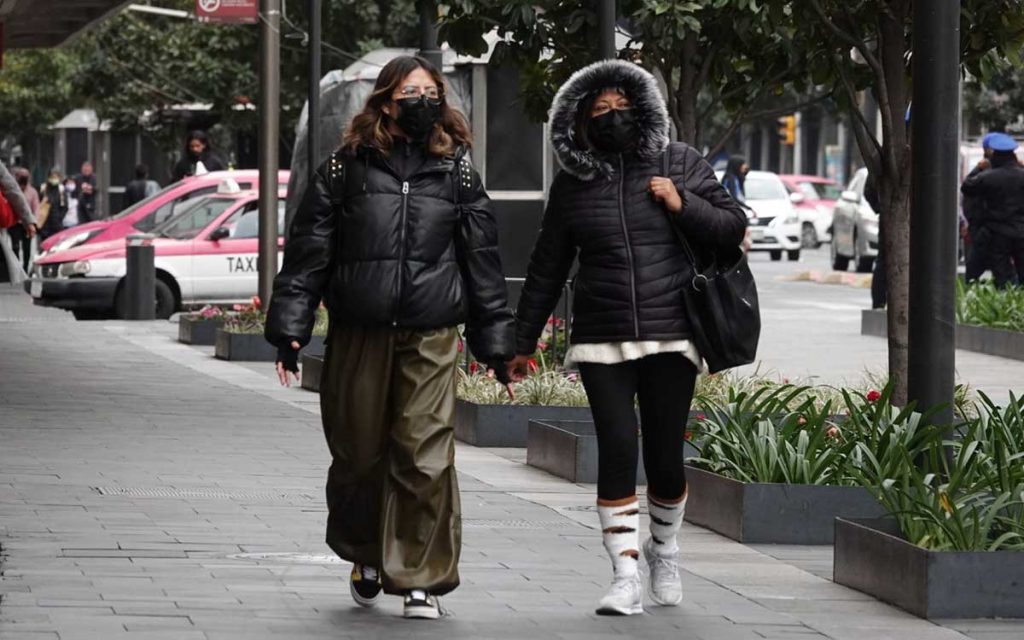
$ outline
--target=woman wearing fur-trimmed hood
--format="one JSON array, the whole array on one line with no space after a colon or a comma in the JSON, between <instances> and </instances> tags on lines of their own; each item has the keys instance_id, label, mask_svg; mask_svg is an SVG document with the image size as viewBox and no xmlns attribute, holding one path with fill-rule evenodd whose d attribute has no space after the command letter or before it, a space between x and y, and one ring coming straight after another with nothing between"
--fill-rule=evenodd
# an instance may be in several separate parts
<instances>
[{"instance_id":1,"label":"woman wearing fur-trimmed hood","mask_svg":"<svg viewBox=\"0 0 1024 640\"><path fill-rule=\"evenodd\" d=\"M746 215L720 184L703 156L686 144L669 142L669 115L655 79L641 67L625 61L603 61L579 70L557 92L550 113L550 138L562 168L551 186L547 207L517 311L517 356L509 368L520 374L561 294L575 259L579 264L574 284L572 343L567 359L577 364L592 407L599 447L598 507L605 543L613 564L614 579L597 613L626 615L642 612L642 586L638 577L639 523L636 478L638 446L635 402L639 402L652 534L642 548L651 570L651 597L657 604L672 605L681 602L677 538L687 495L683 463L683 435L701 358L692 342L680 291L690 283L690 265L670 225L678 225L699 257L726 247L736 248L744 238Z\"/></svg>"}]
</instances>

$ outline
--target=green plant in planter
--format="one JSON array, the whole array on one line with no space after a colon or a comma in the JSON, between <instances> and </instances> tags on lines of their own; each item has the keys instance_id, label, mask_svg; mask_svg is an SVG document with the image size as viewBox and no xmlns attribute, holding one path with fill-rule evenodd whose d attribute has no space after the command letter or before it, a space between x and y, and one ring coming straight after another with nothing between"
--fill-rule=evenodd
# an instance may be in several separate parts
<instances>
[{"instance_id":1,"label":"green plant in planter","mask_svg":"<svg viewBox=\"0 0 1024 640\"><path fill-rule=\"evenodd\" d=\"M747 483L835 484L850 481L842 473L845 457L850 445L842 436L834 418L831 402L827 401L820 407L816 405L813 388L782 384L778 386L766 385L752 391L730 391L729 403L724 403L704 398L702 406L707 412L692 423L693 440L701 455L688 461L701 468Z\"/></svg>"},{"instance_id":2,"label":"green plant in planter","mask_svg":"<svg viewBox=\"0 0 1024 640\"><path fill-rule=\"evenodd\" d=\"M999 289L990 283L976 283L968 285L958 280L956 312L958 324L976 325L1015 331L1024 331L1024 288L1014 287Z\"/></svg>"},{"instance_id":3,"label":"green plant in planter","mask_svg":"<svg viewBox=\"0 0 1024 640\"><path fill-rule=\"evenodd\" d=\"M514 383L515 400L509 400L504 387L477 365L469 372L459 369L457 391L457 395L460 399L478 404L511 404L529 406L588 406L586 394L576 374L553 371L537 371L520 382Z\"/></svg>"},{"instance_id":4,"label":"green plant in planter","mask_svg":"<svg viewBox=\"0 0 1024 640\"><path fill-rule=\"evenodd\" d=\"M261 303L258 296L254 296L248 305L237 304L233 306L234 313L226 317L223 328L230 333L247 334L263 334L266 323L266 314L261 308ZM327 336L329 321L328 312L322 304L317 310L312 336Z\"/></svg>"},{"instance_id":5,"label":"green plant in planter","mask_svg":"<svg viewBox=\"0 0 1024 640\"><path fill-rule=\"evenodd\" d=\"M874 425L875 436L857 443L851 455L851 472L861 484L874 493L894 518L908 541L928 549L960 551L1024 550L1024 447L1022 443L1024 402L1013 397L1008 408L1002 410L982 395L982 406L953 431L956 437L950 439L943 428L928 425L930 416L917 414L910 408L891 416L893 409L882 407L854 414L850 417L861 426Z\"/></svg>"}]
</instances>

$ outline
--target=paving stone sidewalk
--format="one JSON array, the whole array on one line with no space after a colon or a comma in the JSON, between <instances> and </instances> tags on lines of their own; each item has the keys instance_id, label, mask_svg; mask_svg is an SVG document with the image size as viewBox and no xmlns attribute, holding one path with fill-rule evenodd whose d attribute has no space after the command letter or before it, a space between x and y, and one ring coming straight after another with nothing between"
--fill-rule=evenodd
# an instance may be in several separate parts
<instances>
[{"instance_id":1,"label":"paving stone sidewalk","mask_svg":"<svg viewBox=\"0 0 1024 640\"><path fill-rule=\"evenodd\" d=\"M587 640L623 636L715 640L798 639L906 639L1021 638L1023 623L987 621L942 626L923 621L825 579L826 549L753 549L689 525L683 531L685 604L630 618L604 618L592 614L609 574L593 510L593 488L565 482L521 464L521 451L458 448L465 530L461 588L443 601L454 615L436 624L401 620L397 598L370 612L353 607L347 592L348 565L333 558L323 542L325 514L321 487L328 463L314 394L276 387L269 368L214 361L206 352L174 343L169 323L69 323L64 316L29 312L22 299L0 294L0 638L108 639L361 638L513 638Z\"/></svg>"}]
</instances>

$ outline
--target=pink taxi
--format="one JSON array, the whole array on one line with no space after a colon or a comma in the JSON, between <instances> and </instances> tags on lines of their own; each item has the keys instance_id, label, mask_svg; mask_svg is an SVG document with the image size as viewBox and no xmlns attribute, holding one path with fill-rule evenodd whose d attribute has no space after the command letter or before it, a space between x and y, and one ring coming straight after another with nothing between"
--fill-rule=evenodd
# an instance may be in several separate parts
<instances>
[{"instance_id":1,"label":"pink taxi","mask_svg":"<svg viewBox=\"0 0 1024 640\"><path fill-rule=\"evenodd\" d=\"M214 171L197 177L193 176L171 184L152 196L141 201L110 218L86 223L67 229L52 236L43 241L40 248L43 253L63 251L84 244L123 239L129 234L150 231L158 225L172 217L196 198L215 193L223 180L230 177L243 190L258 189L258 170ZM279 189L286 189L290 173L287 169L278 173Z\"/></svg>"},{"instance_id":2,"label":"pink taxi","mask_svg":"<svg viewBox=\"0 0 1024 640\"><path fill-rule=\"evenodd\" d=\"M205 304L228 304L248 301L257 293L258 217L258 194L251 190L241 190L236 186L195 200L172 217L149 230L154 236L156 279L156 313L158 318L166 318L183 307ZM94 242L40 256L24 286L37 305L71 310L77 319L123 317L126 306L123 283L126 272L126 239L121 238L102 242ZM278 221L279 262L283 239L285 203L283 194L279 194Z\"/></svg>"}]
</instances>

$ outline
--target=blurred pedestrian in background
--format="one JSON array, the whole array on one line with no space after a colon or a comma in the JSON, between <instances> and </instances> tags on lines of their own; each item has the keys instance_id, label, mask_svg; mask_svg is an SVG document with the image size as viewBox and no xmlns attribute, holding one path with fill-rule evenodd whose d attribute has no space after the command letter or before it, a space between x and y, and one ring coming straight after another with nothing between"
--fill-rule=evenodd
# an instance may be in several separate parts
<instances>
[{"instance_id":1,"label":"blurred pedestrian in background","mask_svg":"<svg viewBox=\"0 0 1024 640\"><path fill-rule=\"evenodd\" d=\"M985 202L981 197L965 195L963 197L963 212L968 221L968 231L970 246L966 262L965 280L969 283L979 280L986 271L992 270L994 275L996 270L1006 273L1008 269L1006 265L994 267L991 243L992 236L991 221L987 217ZM991 144L1002 134L995 132L986 135L982 141L984 157L968 175L965 182L976 177L984 171L991 169L991 159L994 153ZM1010 260L1005 255L1003 259Z\"/></svg>"},{"instance_id":2,"label":"blurred pedestrian in background","mask_svg":"<svg viewBox=\"0 0 1024 640\"><path fill-rule=\"evenodd\" d=\"M29 237L34 236L36 231L36 220L17 181L4 164L0 161L0 281L7 281L16 284L25 278L25 273L20 261L14 253L9 230L18 226L22 227Z\"/></svg>"},{"instance_id":3,"label":"blurred pedestrian in background","mask_svg":"<svg viewBox=\"0 0 1024 640\"><path fill-rule=\"evenodd\" d=\"M202 175L209 172L223 170L227 168L225 163L213 149L210 140L205 132L197 130L191 132L187 137L183 156L175 166L171 180L177 182L187 176Z\"/></svg>"},{"instance_id":4,"label":"blurred pedestrian in background","mask_svg":"<svg viewBox=\"0 0 1024 640\"><path fill-rule=\"evenodd\" d=\"M66 205L67 203L65 214L62 221L63 229L71 228L85 221L80 219L81 203L83 199L78 191L78 182L73 178L69 177L63 182Z\"/></svg>"},{"instance_id":5,"label":"blurred pedestrian in background","mask_svg":"<svg viewBox=\"0 0 1024 640\"><path fill-rule=\"evenodd\" d=\"M974 216L982 221L984 233L984 251L996 285L1000 288L1020 283L1024 275L1024 170L1016 156L1017 142L1007 134L998 133L990 136L988 144L992 152L989 160L990 168L983 168L967 178L961 188L963 195L971 201L969 208Z\"/></svg>"},{"instance_id":6,"label":"blurred pedestrian in background","mask_svg":"<svg viewBox=\"0 0 1024 640\"><path fill-rule=\"evenodd\" d=\"M134 174L135 178L126 185L124 208L129 207L155 194L160 190L160 186L156 181L148 179L148 167L144 164L137 164Z\"/></svg>"},{"instance_id":7,"label":"blurred pedestrian in background","mask_svg":"<svg viewBox=\"0 0 1024 640\"><path fill-rule=\"evenodd\" d=\"M76 224L84 223L98 219L96 208L97 181L92 162L86 161L81 166L81 173L74 177L75 187L75 197L78 201Z\"/></svg>"},{"instance_id":8,"label":"blurred pedestrian in background","mask_svg":"<svg viewBox=\"0 0 1024 640\"><path fill-rule=\"evenodd\" d=\"M23 225L17 225L8 229L11 237L13 250L20 260L23 268L27 271L33 258L32 251L32 245L36 227L27 228ZM37 215L40 203L39 193L31 183L31 176L28 169L20 167L14 170L15 179L24 196L33 217Z\"/></svg>"},{"instance_id":9,"label":"blurred pedestrian in background","mask_svg":"<svg viewBox=\"0 0 1024 640\"><path fill-rule=\"evenodd\" d=\"M62 173L58 167L53 167L50 172L46 182L40 187L40 194L42 198L38 214L39 235L42 240L63 230L63 222L68 208L67 197L64 186Z\"/></svg>"},{"instance_id":10,"label":"blurred pedestrian in background","mask_svg":"<svg viewBox=\"0 0 1024 640\"><path fill-rule=\"evenodd\" d=\"M729 159L722 182L729 194L739 203L745 203L745 178L750 169L745 158L739 155L733 155Z\"/></svg>"}]
</instances>

